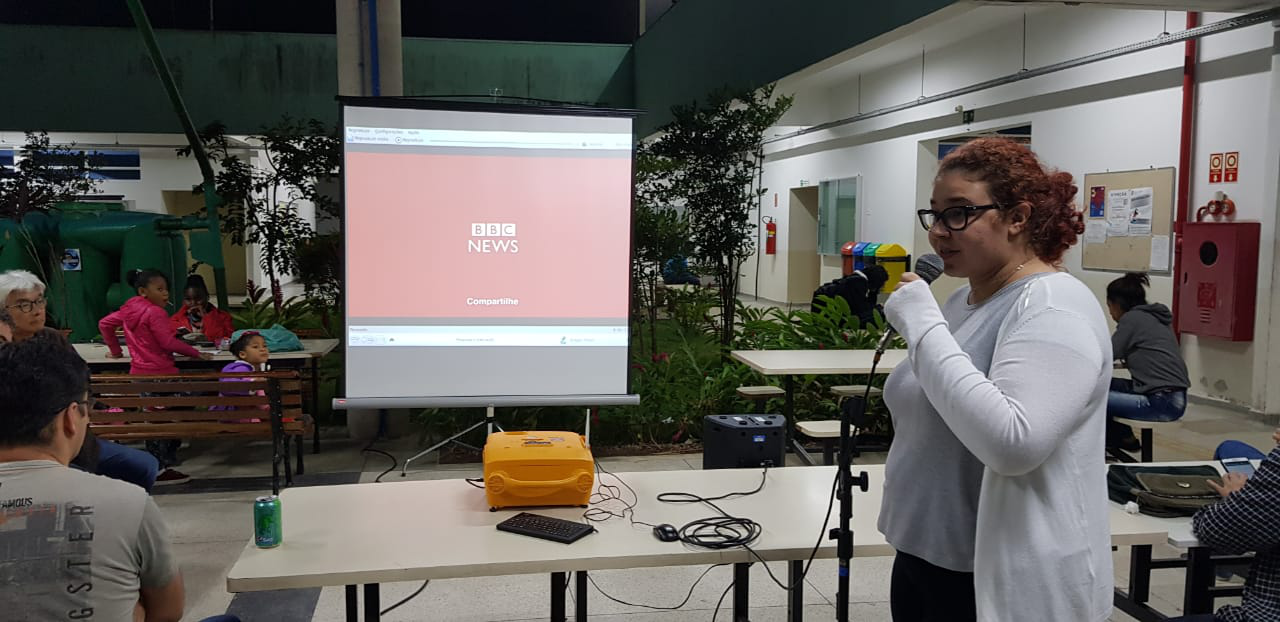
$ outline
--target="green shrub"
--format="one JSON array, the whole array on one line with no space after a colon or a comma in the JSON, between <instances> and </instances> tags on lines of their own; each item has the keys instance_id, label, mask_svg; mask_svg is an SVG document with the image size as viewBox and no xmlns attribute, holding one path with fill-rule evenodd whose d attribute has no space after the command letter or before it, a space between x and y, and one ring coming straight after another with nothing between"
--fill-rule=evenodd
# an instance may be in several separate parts
<instances>
[{"instance_id":1,"label":"green shrub","mask_svg":"<svg viewBox=\"0 0 1280 622\"><path fill-rule=\"evenodd\" d=\"M229 311L232 316L234 327L238 329L269 328L277 323L293 331L304 329L324 329L327 334L331 334L327 317L328 309L299 296L294 296L284 300L278 311L273 299L264 287L256 287L251 280L248 284L246 298L240 305L231 307Z\"/></svg>"},{"instance_id":2,"label":"green shrub","mask_svg":"<svg viewBox=\"0 0 1280 622\"><path fill-rule=\"evenodd\" d=\"M656 354L634 346L630 370L631 390L642 398L637 406L614 406L602 408L592 427L592 443L597 446L638 445L657 446L700 441L703 418L708 415L751 412L754 404L737 396L736 388L743 385L781 384L781 377L763 377L729 357L717 342L714 322L708 318L715 312L715 293L700 289L686 291L670 290L669 319L659 319L653 328L658 348ZM886 325L878 315L874 323L862 326L842 298L832 298L820 312L752 308L739 304L733 349L870 349L875 347ZM830 419L839 417L838 405L828 391L835 384L864 384L866 377L830 376L797 376L794 395L797 416L802 419ZM506 429L582 430L585 413L581 407L498 408L495 419ZM427 409L417 414L424 437L443 438L477 421L477 409ZM877 401L871 408L873 424L866 433L887 436L891 434L887 410ZM782 413L783 399L773 399L767 406L770 413ZM481 434L467 442L483 443ZM882 386L883 375L872 382ZM640 339L640 331L633 329L633 337Z\"/></svg>"}]
</instances>

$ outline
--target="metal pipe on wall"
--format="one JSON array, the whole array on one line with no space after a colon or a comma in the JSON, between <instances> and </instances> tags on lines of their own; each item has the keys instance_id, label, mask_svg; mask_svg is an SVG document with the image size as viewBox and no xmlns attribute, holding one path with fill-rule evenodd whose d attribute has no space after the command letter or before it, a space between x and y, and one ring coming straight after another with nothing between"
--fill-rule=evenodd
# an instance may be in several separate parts
<instances>
[{"instance_id":1,"label":"metal pipe on wall","mask_svg":"<svg viewBox=\"0 0 1280 622\"><path fill-rule=\"evenodd\" d=\"M207 215L206 220L207 242L198 243L193 238L192 251L197 258L213 266L218 307L228 308L226 273L219 242L221 235L220 231L219 208L223 201L216 188L216 177L198 132L189 114L175 80L167 65L141 0L127 0L126 4L151 59L155 70L168 96L189 143L190 148L202 174L202 187Z\"/></svg>"},{"instance_id":2,"label":"metal pipe on wall","mask_svg":"<svg viewBox=\"0 0 1280 622\"><path fill-rule=\"evenodd\" d=\"M1190 198L1192 149L1195 109L1195 71L1198 60L1197 39L1190 39L1185 42L1184 54L1179 153L1174 232L1173 289L1172 293L1173 319L1172 327L1176 337L1181 338L1179 310L1181 290L1181 272L1183 252L1182 239L1184 224L1187 220ZM1188 12L1186 16L1186 26L1189 31L1199 25L1199 12Z\"/></svg>"}]
</instances>

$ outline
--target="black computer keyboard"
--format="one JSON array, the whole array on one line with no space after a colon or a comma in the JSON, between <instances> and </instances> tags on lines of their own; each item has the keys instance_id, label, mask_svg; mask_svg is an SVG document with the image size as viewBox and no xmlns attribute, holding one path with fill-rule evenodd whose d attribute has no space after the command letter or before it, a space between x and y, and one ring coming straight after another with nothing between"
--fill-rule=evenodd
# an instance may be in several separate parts
<instances>
[{"instance_id":1,"label":"black computer keyboard","mask_svg":"<svg viewBox=\"0 0 1280 622\"><path fill-rule=\"evenodd\" d=\"M545 516L522 512L498 524L497 529L503 531L545 539L566 544L571 543L595 531L593 527L586 524Z\"/></svg>"}]
</instances>

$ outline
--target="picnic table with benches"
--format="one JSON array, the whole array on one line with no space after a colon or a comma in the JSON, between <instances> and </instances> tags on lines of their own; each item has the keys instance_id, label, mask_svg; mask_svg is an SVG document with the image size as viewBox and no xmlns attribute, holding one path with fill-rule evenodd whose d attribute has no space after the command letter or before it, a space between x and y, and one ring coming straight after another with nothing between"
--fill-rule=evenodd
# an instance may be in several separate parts
<instances>
[{"instance_id":1,"label":"picnic table with benches","mask_svg":"<svg viewBox=\"0 0 1280 622\"><path fill-rule=\"evenodd\" d=\"M248 373L193 373L157 376L113 374L92 375L90 386L92 432L100 438L118 441L205 438L268 438L272 440L272 486L275 493L279 492L281 466L286 485L292 484L290 439L297 442L296 469L298 474L304 473L303 440L313 422L303 410L303 384L297 370Z\"/></svg>"}]
</instances>

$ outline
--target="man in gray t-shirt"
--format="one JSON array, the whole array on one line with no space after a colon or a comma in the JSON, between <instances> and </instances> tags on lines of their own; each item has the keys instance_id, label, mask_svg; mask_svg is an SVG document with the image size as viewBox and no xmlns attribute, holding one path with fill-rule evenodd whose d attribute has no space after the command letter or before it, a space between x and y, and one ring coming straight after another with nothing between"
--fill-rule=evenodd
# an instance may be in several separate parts
<instances>
[{"instance_id":1,"label":"man in gray t-shirt","mask_svg":"<svg viewBox=\"0 0 1280 622\"><path fill-rule=\"evenodd\" d=\"M140 487L67 467L80 448L89 423L88 368L82 359L63 345L37 338L16 344L0 344L0 462L0 602L7 603L2 618L33 621L94 620L117 622L134 621L137 609L146 622L177 621L182 617L184 596L181 577L170 548L168 534L156 505Z\"/></svg>"}]
</instances>

